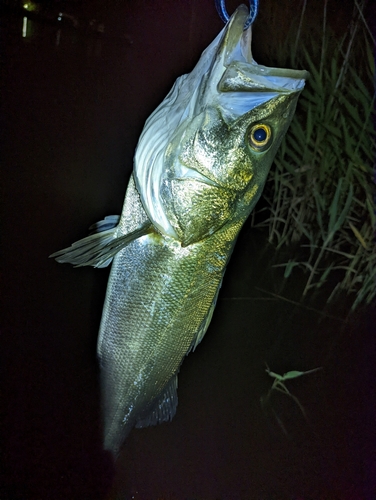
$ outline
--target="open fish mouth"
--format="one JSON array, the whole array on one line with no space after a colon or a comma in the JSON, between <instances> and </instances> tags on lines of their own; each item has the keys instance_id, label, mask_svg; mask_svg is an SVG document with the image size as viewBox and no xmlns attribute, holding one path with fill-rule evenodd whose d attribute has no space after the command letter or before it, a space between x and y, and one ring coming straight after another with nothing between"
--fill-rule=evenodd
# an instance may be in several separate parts
<instances>
[{"instance_id":1,"label":"open fish mouth","mask_svg":"<svg viewBox=\"0 0 376 500\"><path fill-rule=\"evenodd\" d=\"M248 9L242 4L233 15L220 35L222 35L213 55L213 59L208 86L204 100L208 102L213 99L226 112L233 118L251 110L278 95L299 92L303 89L305 81L309 75L308 71L263 66L258 64L253 58L251 46L252 40L252 25L243 31L244 23L248 15ZM208 46L207 52L212 47Z\"/></svg>"},{"instance_id":2,"label":"open fish mouth","mask_svg":"<svg viewBox=\"0 0 376 500\"><path fill-rule=\"evenodd\" d=\"M248 15L248 8L243 5L238 8L222 31L203 53L198 63L191 73L178 78L167 97L148 119L140 138L135 156L135 164L134 173L136 186L145 210L156 229L162 234L178 239L178 235L167 212L164 196L166 182L179 178L186 179L191 178L214 187L224 184L206 169L197 164L182 161L180 157L181 144L192 129L197 128L197 120L201 120L204 112L209 116L219 111L224 122L230 126L233 121L275 97L285 94L299 94L308 75L307 71L274 68L258 65L253 58L251 48L251 27L244 31L243 27Z\"/></svg>"}]
</instances>

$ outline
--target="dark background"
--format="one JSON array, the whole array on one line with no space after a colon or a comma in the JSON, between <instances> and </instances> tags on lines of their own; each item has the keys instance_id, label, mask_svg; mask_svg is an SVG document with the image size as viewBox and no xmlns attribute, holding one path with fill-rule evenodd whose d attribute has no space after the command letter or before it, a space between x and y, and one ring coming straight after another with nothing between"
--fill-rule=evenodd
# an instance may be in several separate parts
<instances>
[{"instance_id":1,"label":"dark background","mask_svg":"<svg viewBox=\"0 0 376 500\"><path fill-rule=\"evenodd\" d=\"M119 499L281 499L370 500L376 498L375 400L375 309L360 310L346 321L343 308L324 315L320 297L304 307L296 303L301 285L298 276L286 285L272 266L274 251L265 244L265 237L246 224L240 236L225 279L212 324L198 350L184 361L179 378L179 407L172 423L132 432L115 467L110 456L102 451L96 339L109 270L77 269L48 260L48 255L86 235L88 226L109 214L120 213L136 144L146 118L163 99L178 76L192 69L200 54L223 27L211 0L111 1L50 3L78 17L80 29L32 17L28 20L26 36L22 36L23 19L10 3L3 5L0 36L1 50L2 275L1 308L2 458L0 500ZM260 0L260 13L254 26L254 52L257 62L268 64L265 47L282 39L301 12L301 1ZM264 409L259 400L267 393L273 380L265 372L265 362L277 373L323 367L321 371L290 382L289 387L306 408L307 421L289 397L275 394ZM346 27L352 12L353 1L328 1L328 20L339 35ZM308 2L305 31L321 20L323 1ZM90 18L104 23L105 32L94 34L86 29ZM230 13L239 3L233 1L226 4Z\"/></svg>"}]
</instances>

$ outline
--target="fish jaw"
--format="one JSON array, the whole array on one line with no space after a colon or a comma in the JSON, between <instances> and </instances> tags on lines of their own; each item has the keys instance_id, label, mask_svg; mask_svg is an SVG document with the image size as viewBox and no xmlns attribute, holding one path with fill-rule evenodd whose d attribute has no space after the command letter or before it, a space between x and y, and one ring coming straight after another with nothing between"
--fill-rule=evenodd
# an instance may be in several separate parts
<instances>
[{"instance_id":1,"label":"fish jaw","mask_svg":"<svg viewBox=\"0 0 376 500\"><path fill-rule=\"evenodd\" d=\"M308 72L265 67L257 64L252 57L251 46L251 26L244 32L243 27L248 15L248 9L243 5L238 8L222 31L205 51L192 72L179 78L166 98L146 122L135 155L135 181L144 208L153 225L160 233L178 240L184 245L190 244L210 235L235 215L239 199L245 191L254 192L257 200L259 195L253 184L256 178L264 178L271 165L277 147L271 147L268 153L254 155L252 151L247 151L244 139L247 126L267 116L274 123L273 142L278 146L290 122L298 95L303 88ZM210 223L201 231L185 228L190 210L192 196L198 199L202 193L220 210L217 225ZM179 210L173 207L175 193L179 193ZM262 157L262 173L257 172ZM189 203L183 208L183 198ZM286 99L290 94L297 98ZM187 187L185 195L182 185ZM182 218L178 212L185 213ZM220 202L225 196L226 202Z\"/></svg>"}]
</instances>

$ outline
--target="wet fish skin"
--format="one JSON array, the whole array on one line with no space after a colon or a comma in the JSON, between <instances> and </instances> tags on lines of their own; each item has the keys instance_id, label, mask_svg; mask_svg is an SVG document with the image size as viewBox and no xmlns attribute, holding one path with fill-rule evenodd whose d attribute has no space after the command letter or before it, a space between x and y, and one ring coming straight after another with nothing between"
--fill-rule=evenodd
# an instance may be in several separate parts
<instances>
[{"instance_id":1,"label":"wet fish skin","mask_svg":"<svg viewBox=\"0 0 376 500\"><path fill-rule=\"evenodd\" d=\"M135 425L141 426L171 419L176 408L176 376L184 356L192 349L206 331L226 264L242 222L238 220L233 224L224 226L210 238L183 248L178 241L161 235L156 232L135 240L117 254L112 265L102 319L98 348L102 375L105 428L106 432L104 447L117 453L122 441ZM162 396L166 386L172 387L172 395L168 389L167 397ZM154 417L147 418L154 408ZM134 189L132 180L129 190Z\"/></svg>"},{"instance_id":2,"label":"wet fish skin","mask_svg":"<svg viewBox=\"0 0 376 500\"><path fill-rule=\"evenodd\" d=\"M176 181L182 185L180 195L172 186L165 196L168 200L167 211L177 222L175 226L181 241L155 231L132 242L116 255L112 265L103 312L98 348L102 374L105 426L105 448L117 453L124 439L134 426L140 427L171 419L176 409L176 376L184 357L201 339L209 325L222 279L239 231L260 196L275 150L286 127L286 118L280 123L282 116L293 112L297 95L281 95L253 110L249 117L239 119L228 134L233 138L227 144L242 151L228 160L228 167L237 173L231 178L221 169L218 177L200 164L192 151L192 137L188 138L181 148L181 154L192 160L195 168L208 175L209 183L205 184L202 180L189 177ZM254 157L244 142L244 136L253 124L265 119L274 127L275 141L263 158ZM126 199L131 196L134 200L125 204L120 223L118 235L132 231L141 221L133 222L135 212L148 219L140 199L136 204L138 194L132 177ZM196 146L206 150L211 142L204 134L197 134ZM218 122L211 121L210 137L216 137ZM226 154L229 149L218 147Z\"/></svg>"},{"instance_id":3,"label":"wet fish skin","mask_svg":"<svg viewBox=\"0 0 376 500\"><path fill-rule=\"evenodd\" d=\"M135 167L128 186L121 217L117 226L109 229L110 219L99 223L98 230L103 232L84 239L53 255L60 262L103 267L113 259L98 338L98 351L101 373L104 425L104 447L117 455L125 438L133 427L142 427L170 420L175 413L177 404L177 375L183 359L202 339L210 323L225 270L240 229L260 197L275 153L291 121L307 73L259 66L253 61L250 49L250 29L243 33L244 22L249 11L242 5L235 13L224 30L206 50L193 72L180 78L164 101L148 119L141 135L135 157ZM265 132L265 143L255 141L253 131L261 127Z\"/></svg>"}]
</instances>

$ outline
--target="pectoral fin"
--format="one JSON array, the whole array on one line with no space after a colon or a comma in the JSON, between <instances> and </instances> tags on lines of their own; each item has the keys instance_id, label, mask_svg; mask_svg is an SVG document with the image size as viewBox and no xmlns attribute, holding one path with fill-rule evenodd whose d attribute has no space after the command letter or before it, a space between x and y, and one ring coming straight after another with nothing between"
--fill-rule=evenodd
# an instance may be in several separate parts
<instances>
[{"instance_id":1,"label":"pectoral fin","mask_svg":"<svg viewBox=\"0 0 376 500\"><path fill-rule=\"evenodd\" d=\"M54 253L50 257L55 259L58 263L68 263L72 264L76 267L89 266L100 268L107 267L111 262L116 253L134 240L150 232L152 228L152 224L148 221L141 225L133 231L119 237L116 236L116 225L119 219L119 216L110 216L91 226L90 229L95 229L97 232L72 244L71 246Z\"/></svg>"}]
</instances>

